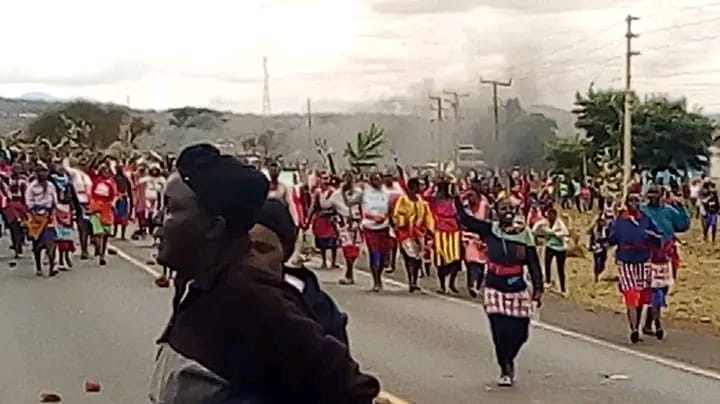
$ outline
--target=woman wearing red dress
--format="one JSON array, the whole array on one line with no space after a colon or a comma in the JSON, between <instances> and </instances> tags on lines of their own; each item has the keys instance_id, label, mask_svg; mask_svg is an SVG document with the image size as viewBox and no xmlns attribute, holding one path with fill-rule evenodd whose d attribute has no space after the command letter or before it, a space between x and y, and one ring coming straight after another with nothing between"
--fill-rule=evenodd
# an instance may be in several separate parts
<instances>
[{"instance_id":1,"label":"woman wearing red dress","mask_svg":"<svg viewBox=\"0 0 720 404\"><path fill-rule=\"evenodd\" d=\"M96 250L96 254L99 258L99 264L102 266L106 265L105 255L107 248L108 239L111 233L114 222L113 208L117 193L116 185L109 168L106 164L102 164L98 171L98 175L93 178L93 184L91 189L90 202L90 221L93 239Z\"/></svg>"}]
</instances>

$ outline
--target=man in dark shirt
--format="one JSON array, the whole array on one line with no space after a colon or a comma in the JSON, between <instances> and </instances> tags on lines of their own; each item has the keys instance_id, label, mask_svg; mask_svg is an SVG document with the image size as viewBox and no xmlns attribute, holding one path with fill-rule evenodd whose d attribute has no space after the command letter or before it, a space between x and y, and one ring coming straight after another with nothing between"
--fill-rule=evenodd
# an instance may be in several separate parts
<instances>
[{"instance_id":1,"label":"man in dark shirt","mask_svg":"<svg viewBox=\"0 0 720 404\"><path fill-rule=\"evenodd\" d=\"M255 222L268 193L268 182L263 173L243 165L232 156L221 156L217 149L209 145L197 145L185 149L176 162L178 171L170 176L165 190L166 214L160 234L158 262L177 271L176 294L173 300L173 314L161 338L149 397L156 403L210 403L235 402L239 394L263 403L325 403L370 404L380 391L376 378L361 373L345 345L325 333L322 328L312 317L312 311L296 289L268 271L253 267L253 262L247 259L250 246L248 232Z\"/></svg>"}]
</instances>

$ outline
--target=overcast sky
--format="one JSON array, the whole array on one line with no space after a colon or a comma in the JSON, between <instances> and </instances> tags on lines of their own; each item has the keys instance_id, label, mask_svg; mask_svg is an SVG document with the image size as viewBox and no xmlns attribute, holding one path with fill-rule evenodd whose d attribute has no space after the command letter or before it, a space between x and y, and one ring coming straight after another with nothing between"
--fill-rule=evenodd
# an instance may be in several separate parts
<instances>
[{"instance_id":1,"label":"overcast sky","mask_svg":"<svg viewBox=\"0 0 720 404\"><path fill-rule=\"evenodd\" d=\"M517 91L530 102L570 108L574 91L593 81L599 86L622 86L625 16L629 12L640 16L633 29L642 35L633 42L642 55L633 59L635 87L642 92L662 92L688 96L691 102L704 105L707 111L720 111L720 1L714 0L340 0L127 0L116 2L92 0L6 0L0 15L1 50L0 87L1 96L17 96L30 92L43 92L59 97L78 97L123 103L129 94L132 107L151 108L192 105L259 113L262 103L262 56L269 57L270 85L273 112L302 111L306 97L312 97L322 109L344 110L350 104L406 94L425 78L432 78L439 87L462 88L482 96L489 90L478 86L478 77L505 79L514 76Z\"/></svg>"}]
</instances>

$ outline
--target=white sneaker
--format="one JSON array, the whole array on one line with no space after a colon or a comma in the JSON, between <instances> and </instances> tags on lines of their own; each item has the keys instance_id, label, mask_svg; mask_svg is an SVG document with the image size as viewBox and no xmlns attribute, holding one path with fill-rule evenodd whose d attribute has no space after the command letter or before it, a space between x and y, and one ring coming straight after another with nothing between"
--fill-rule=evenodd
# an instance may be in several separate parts
<instances>
[{"instance_id":1,"label":"white sneaker","mask_svg":"<svg viewBox=\"0 0 720 404\"><path fill-rule=\"evenodd\" d=\"M513 380L511 376L505 375L501 375L497 382L497 385L501 387L509 387L513 386Z\"/></svg>"}]
</instances>

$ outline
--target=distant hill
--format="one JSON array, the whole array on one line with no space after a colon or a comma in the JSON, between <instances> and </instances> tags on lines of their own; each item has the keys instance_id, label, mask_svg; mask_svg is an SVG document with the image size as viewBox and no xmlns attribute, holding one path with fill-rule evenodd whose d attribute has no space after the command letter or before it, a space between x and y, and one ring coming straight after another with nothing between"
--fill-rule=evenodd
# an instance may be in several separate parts
<instances>
[{"instance_id":1,"label":"distant hill","mask_svg":"<svg viewBox=\"0 0 720 404\"><path fill-rule=\"evenodd\" d=\"M447 121L441 146L437 146L432 137L438 128L427 117L407 114L387 114L368 112L349 113L317 113L313 115L312 132L313 137L324 138L333 149L341 166L345 159L341 156L346 143L354 141L357 133L368 128L373 121L387 133L386 163L390 163L393 150L403 162L418 163L430 160L434 154L434 149L440 148L440 155L450 156L452 145L452 123ZM172 114L167 111L134 111L139 115L156 123L153 136L142 140L141 146L158 150L176 151L185 144L202 141L212 141L238 145L244 140L260 132L263 126L263 119L258 115L226 112L220 120L206 119L194 128L180 129L169 125ZM299 114L284 114L271 117L266 126L278 133L276 147L278 152L289 158L304 156L313 160L318 157L309 137L306 116ZM60 104L56 98L40 93L31 93L24 99L0 98L0 135L25 127L38 115ZM525 108L528 112L541 113L557 122L559 136L573 136L576 132L574 127L575 117L571 112L545 105L533 105ZM466 111L467 119L459 139L463 143L472 143L478 138L475 131L492 131L492 120L487 114L487 110Z\"/></svg>"},{"instance_id":2,"label":"distant hill","mask_svg":"<svg viewBox=\"0 0 720 404\"><path fill-rule=\"evenodd\" d=\"M31 93L26 93L17 98L17 99L28 101L53 102L58 102L62 101L61 99L45 93L39 92L29 92Z\"/></svg>"}]
</instances>

